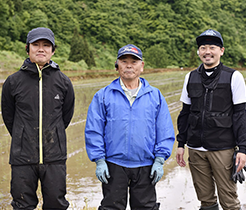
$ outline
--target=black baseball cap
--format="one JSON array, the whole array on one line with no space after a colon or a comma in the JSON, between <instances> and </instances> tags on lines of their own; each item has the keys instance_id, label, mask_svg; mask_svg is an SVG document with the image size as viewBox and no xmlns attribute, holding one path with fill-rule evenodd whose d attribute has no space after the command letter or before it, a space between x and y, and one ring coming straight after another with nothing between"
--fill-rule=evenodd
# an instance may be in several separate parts
<instances>
[{"instance_id":1,"label":"black baseball cap","mask_svg":"<svg viewBox=\"0 0 246 210\"><path fill-rule=\"evenodd\" d=\"M55 45L54 33L49 28L41 27L37 27L39 28L35 28L30 31L29 32L27 36L26 44L32 43L38 40L43 39L49 40L52 44L54 47Z\"/></svg>"},{"instance_id":2,"label":"black baseball cap","mask_svg":"<svg viewBox=\"0 0 246 210\"><path fill-rule=\"evenodd\" d=\"M212 29L209 29L207 30L202 33L196 38L196 43L197 41L198 48L202 45L207 45L205 44L212 45L217 45L215 46L223 47L223 40L221 34L219 32Z\"/></svg>"}]
</instances>

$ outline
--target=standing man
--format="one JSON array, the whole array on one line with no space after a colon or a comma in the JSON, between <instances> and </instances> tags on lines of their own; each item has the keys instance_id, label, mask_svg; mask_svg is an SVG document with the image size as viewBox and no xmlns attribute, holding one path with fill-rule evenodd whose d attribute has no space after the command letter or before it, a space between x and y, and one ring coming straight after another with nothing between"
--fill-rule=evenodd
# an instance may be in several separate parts
<instances>
[{"instance_id":1,"label":"standing man","mask_svg":"<svg viewBox=\"0 0 246 210\"><path fill-rule=\"evenodd\" d=\"M210 29L204 32L196 38L198 49L198 55L203 63L195 70L186 75L181 98L183 103L183 107L178 118L178 128L179 134L177 135L178 147L176 157L177 163L184 168L186 164L184 160L184 145L187 144L189 155L189 165L198 199L202 202L200 210L219 210L217 199L215 192L215 184L217 189L219 200L223 210L240 210L240 203L238 199L236 183L236 179L232 180L233 160L234 149L237 145L238 151L236 156L235 163L238 167L236 173L240 172L245 165L246 161L246 118L245 111L246 95L244 78L239 72L225 66L220 61L220 57L224 54L223 40L220 33L214 30Z\"/></svg>"},{"instance_id":2,"label":"standing man","mask_svg":"<svg viewBox=\"0 0 246 210\"><path fill-rule=\"evenodd\" d=\"M132 210L142 209L151 210L155 210L159 209L159 203L156 203L156 197L155 184L160 180L163 175L163 167L164 161L168 159L171 154L175 137L172 122L166 101L159 90L149 85L147 81L139 76L143 72L144 66L141 49L131 44L130 44L119 49L117 59L115 66L119 74L119 78L115 80L109 85L103 88L96 93L88 109L87 120L85 130L86 150L91 161L96 162L97 167L96 172L97 177L102 183L103 197L99 210L121 210L126 209L127 203L128 187L130 196L130 206Z\"/></svg>"},{"instance_id":3,"label":"standing man","mask_svg":"<svg viewBox=\"0 0 246 210\"><path fill-rule=\"evenodd\" d=\"M15 210L31 210L35 209L38 203L36 192L38 185L38 179L41 183L43 202L43 209L48 210L54 209L61 210L68 209L69 203L65 198L66 190L66 161L67 157L66 136L65 130L68 126L72 117L74 109L74 92L71 82L68 77L63 74L56 63L50 60L55 51L55 45L54 34L50 29L40 27L32 30L28 33L26 43L26 50L29 57L24 62L19 71L9 76L4 83L2 90L2 114L4 122L12 138L10 157L10 162L12 170L11 193L13 199L11 204Z\"/></svg>"}]
</instances>

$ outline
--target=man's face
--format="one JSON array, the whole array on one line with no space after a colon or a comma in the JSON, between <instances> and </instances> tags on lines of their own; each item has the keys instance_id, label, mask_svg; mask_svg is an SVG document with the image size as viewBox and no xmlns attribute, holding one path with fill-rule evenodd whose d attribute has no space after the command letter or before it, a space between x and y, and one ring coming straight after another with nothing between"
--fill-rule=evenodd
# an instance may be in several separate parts
<instances>
[{"instance_id":1,"label":"man's face","mask_svg":"<svg viewBox=\"0 0 246 210\"><path fill-rule=\"evenodd\" d=\"M136 57L132 55L122 55L118 60L118 68L119 74L122 80L126 80L131 81L138 79L141 73L142 71L143 73L144 63L144 62Z\"/></svg>"},{"instance_id":2,"label":"man's face","mask_svg":"<svg viewBox=\"0 0 246 210\"><path fill-rule=\"evenodd\" d=\"M39 40L35 41L37 42L30 43L29 50L29 55L31 62L35 63L42 67L47 63L49 63L51 58L54 54L54 52L52 52L52 44L50 41L43 39Z\"/></svg>"},{"instance_id":3,"label":"man's face","mask_svg":"<svg viewBox=\"0 0 246 210\"><path fill-rule=\"evenodd\" d=\"M204 68L207 69L212 68L216 66L220 63L220 57L223 55L224 51L224 47L221 48L221 47L214 45L201 45L198 50L199 52L199 56L204 65Z\"/></svg>"}]
</instances>

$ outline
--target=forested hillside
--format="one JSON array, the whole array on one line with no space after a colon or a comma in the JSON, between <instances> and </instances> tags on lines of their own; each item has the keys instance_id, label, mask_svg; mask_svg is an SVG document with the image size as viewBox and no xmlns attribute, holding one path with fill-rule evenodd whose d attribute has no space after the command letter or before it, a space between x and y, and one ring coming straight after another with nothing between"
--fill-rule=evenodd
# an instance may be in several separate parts
<instances>
[{"instance_id":1,"label":"forested hillside","mask_svg":"<svg viewBox=\"0 0 246 210\"><path fill-rule=\"evenodd\" d=\"M173 66L180 67L191 67L199 64L199 60L196 54L197 49L195 39L203 31L210 28L217 30L221 33L224 40L225 52L222 59L223 63L232 67L246 67L246 4L244 0L136 0L37 0L0 0L0 51L13 51L24 57L26 56L25 49L26 36L29 30L35 27L48 27L53 30L56 38L57 49L55 56L58 60L69 60L74 62L78 62L82 59L86 62L88 67L83 68L98 69L113 69L117 51L121 47L129 43L135 44L142 49L146 66L154 68L161 68Z\"/></svg>"}]
</instances>

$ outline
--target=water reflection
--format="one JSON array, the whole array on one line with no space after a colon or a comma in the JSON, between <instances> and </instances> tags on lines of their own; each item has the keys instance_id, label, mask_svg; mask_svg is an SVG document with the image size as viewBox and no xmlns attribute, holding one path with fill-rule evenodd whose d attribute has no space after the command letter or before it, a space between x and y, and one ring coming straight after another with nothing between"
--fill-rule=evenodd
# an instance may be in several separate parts
<instances>
[{"instance_id":1,"label":"water reflection","mask_svg":"<svg viewBox=\"0 0 246 210\"><path fill-rule=\"evenodd\" d=\"M101 186L95 175L95 171L96 167L95 163L91 163L87 156L85 149L84 134L84 129L87 111L89 105L93 96L98 90L111 82L115 78L105 78L101 79L85 80L77 82L73 82L76 97L75 106L75 113L71 123L67 130L68 142L67 181L67 197L70 202L69 210L82 210L85 206L94 208L98 206L102 197ZM197 200L192 183L188 167L184 168L177 167L175 160L175 151L165 164L164 169L164 176L157 185L157 191L158 201L161 202L161 210L168 209L168 210L185 209L190 210L195 209L199 209L199 203ZM182 79L178 73L176 78L173 74L163 73L148 74L143 76L148 80L150 84L159 88L165 97L169 107L175 128L177 116L181 107L179 99L183 83L183 78L186 72L183 72ZM9 193L10 181L10 167L8 163L10 143L10 137L2 121L2 118L0 118L0 178L0 209L11 209L10 203L11 197ZM240 200L246 205L242 197L246 192L246 184L239 185L239 192ZM176 150L176 142L173 150ZM41 209L41 203L38 208Z\"/></svg>"}]
</instances>

